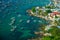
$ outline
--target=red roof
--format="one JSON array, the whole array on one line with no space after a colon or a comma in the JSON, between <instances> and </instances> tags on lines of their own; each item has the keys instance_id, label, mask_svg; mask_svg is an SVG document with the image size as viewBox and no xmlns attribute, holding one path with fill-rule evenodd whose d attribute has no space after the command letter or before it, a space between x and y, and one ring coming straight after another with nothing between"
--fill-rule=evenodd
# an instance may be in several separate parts
<instances>
[{"instance_id":1,"label":"red roof","mask_svg":"<svg viewBox=\"0 0 60 40\"><path fill-rule=\"evenodd\" d=\"M56 15L60 15L60 13L58 12L54 12L50 14Z\"/></svg>"},{"instance_id":2,"label":"red roof","mask_svg":"<svg viewBox=\"0 0 60 40\"><path fill-rule=\"evenodd\" d=\"M60 15L60 13L58 12L52 12L50 16L52 17L56 15Z\"/></svg>"},{"instance_id":3,"label":"red roof","mask_svg":"<svg viewBox=\"0 0 60 40\"><path fill-rule=\"evenodd\" d=\"M53 12L54 15L60 14L59 12Z\"/></svg>"}]
</instances>

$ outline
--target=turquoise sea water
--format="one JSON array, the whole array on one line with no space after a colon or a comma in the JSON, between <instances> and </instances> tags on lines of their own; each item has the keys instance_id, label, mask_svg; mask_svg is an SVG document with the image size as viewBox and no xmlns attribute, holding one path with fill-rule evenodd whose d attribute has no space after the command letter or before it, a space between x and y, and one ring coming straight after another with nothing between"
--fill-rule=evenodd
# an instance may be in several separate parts
<instances>
[{"instance_id":1,"label":"turquoise sea water","mask_svg":"<svg viewBox=\"0 0 60 40\"><path fill-rule=\"evenodd\" d=\"M1 39L6 40L4 39L9 40L19 40L20 39L25 40L29 38L30 37L32 37L34 36L34 33L33 32L37 30L37 28L44 24L47 24L47 21L40 18L34 17L27 15L29 13L26 13L26 10L33 8L31 7L40 6L44 6L48 4L49 4L50 0L0 0L0 35ZM13 24L11 25L9 25L11 22L12 21L11 18L14 18L15 20ZM14 28L16 25L16 29L15 27L14 31L11 31L13 25ZM8 38L7 39L7 37L8 37ZM29 36L29 37L28 37L28 36Z\"/></svg>"}]
</instances>

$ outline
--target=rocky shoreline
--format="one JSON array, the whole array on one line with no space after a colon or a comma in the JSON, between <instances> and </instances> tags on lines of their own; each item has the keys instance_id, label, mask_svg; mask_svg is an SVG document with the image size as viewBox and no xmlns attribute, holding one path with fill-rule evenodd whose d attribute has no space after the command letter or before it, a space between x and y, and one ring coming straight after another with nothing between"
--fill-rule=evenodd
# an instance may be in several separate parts
<instances>
[{"instance_id":1,"label":"rocky shoreline","mask_svg":"<svg viewBox=\"0 0 60 40\"><path fill-rule=\"evenodd\" d=\"M35 32L35 34L40 35L40 36L42 35L43 36L42 38L39 37L39 38L36 39L33 38L29 40L38 40L39 39L39 40L45 40L45 39L43 39L43 37L45 38L45 37L48 37L49 36L49 39L51 37L54 35L51 32L49 32L49 30L54 29L54 30L57 28L57 30L59 29L60 30L60 28L58 28L59 25L60 25L59 23L56 23L59 22L60 19L60 13L59 10L57 10L55 8L59 9L57 7L49 5L45 7L40 8L40 7L35 7L35 8L33 8L31 10L27 10L27 11L29 13L30 16L34 16L39 18L41 18L46 20L50 20L51 22L49 23L49 25L46 25L46 26L42 27L43 29L42 29L42 33L41 32ZM53 26L55 26L53 27ZM55 28L55 27L57 27ZM45 32L46 31L46 32ZM56 34L57 35L57 34ZM48 38L47 38L48 39ZM52 39L51 40L52 40Z\"/></svg>"}]
</instances>

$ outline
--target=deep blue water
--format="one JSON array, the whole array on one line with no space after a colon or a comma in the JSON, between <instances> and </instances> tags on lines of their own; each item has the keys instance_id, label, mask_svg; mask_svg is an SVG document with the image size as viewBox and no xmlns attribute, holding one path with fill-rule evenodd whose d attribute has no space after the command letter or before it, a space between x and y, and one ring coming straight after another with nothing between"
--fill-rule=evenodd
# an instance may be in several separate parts
<instances>
[{"instance_id":1,"label":"deep blue water","mask_svg":"<svg viewBox=\"0 0 60 40\"><path fill-rule=\"evenodd\" d=\"M40 6L44 6L48 4L49 4L50 0L0 0L0 35L5 38L5 37L9 37L10 39L8 40L16 40L17 39L18 40L20 38L18 37L24 38L28 36L31 37L29 36L33 36L33 31L36 31L38 27L39 27L43 24L47 24L47 21L40 18L34 17L27 15L29 13L26 13L26 10L33 8L31 7ZM8 24L11 23L12 20L10 19L13 17L16 17L14 18L15 20L14 24L11 26L11 25ZM10 31L12 28L12 26L13 26L17 26L17 28L12 32ZM21 15L19 18L18 15ZM20 22L18 21L23 20ZM26 22L29 21L29 23ZM18 36L18 34L19 34L19 35ZM22 36L21 37L21 35L22 35Z\"/></svg>"},{"instance_id":2,"label":"deep blue water","mask_svg":"<svg viewBox=\"0 0 60 40\"><path fill-rule=\"evenodd\" d=\"M14 9L15 10L17 6L17 8L19 13L25 15L26 14L26 10L36 6L44 6L50 3L50 0L3 0L1 5L2 5L3 8L5 4L6 5L11 5L11 7L9 8L7 7L6 9ZM9 3L8 4L8 2L9 2ZM17 10L16 9L16 11L17 11Z\"/></svg>"}]
</instances>

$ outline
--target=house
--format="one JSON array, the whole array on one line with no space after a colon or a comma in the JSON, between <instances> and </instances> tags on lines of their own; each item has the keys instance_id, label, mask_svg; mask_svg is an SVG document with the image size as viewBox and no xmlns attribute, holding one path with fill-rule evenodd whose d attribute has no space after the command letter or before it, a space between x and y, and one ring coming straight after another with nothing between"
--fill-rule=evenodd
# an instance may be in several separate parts
<instances>
[{"instance_id":1,"label":"house","mask_svg":"<svg viewBox=\"0 0 60 40\"><path fill-rule=\"evenodd\" d=\"M60 16L60 12L55 11L51 13L50 16L51 18L52 16L52 18L56 16Z\"/></svg>"},{"instance_id":2,"label":"house","mask_svg":"<svg viewBox=\"0 0 60 40\"><path fill-rule=\"evenodd\" d=\"M53 12L48 14L49 17L48 18L53 21L57 19L55 18L59 18L60 16L60 12L56 11Z\"/></svg>"},{"instance_id":3,"label":"house","mask_svg":"<svg viewBox=\"0 0 60 40\"><path fill-rule=\"evenodd\" d=\"M60 17L60 12L55 11L53 12L48 14L50 20L53 20L57 18L55 17Z\"/></svg>"}]
</instances>

